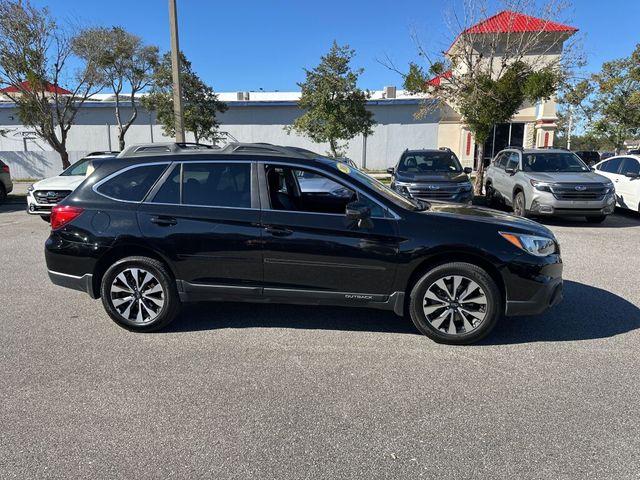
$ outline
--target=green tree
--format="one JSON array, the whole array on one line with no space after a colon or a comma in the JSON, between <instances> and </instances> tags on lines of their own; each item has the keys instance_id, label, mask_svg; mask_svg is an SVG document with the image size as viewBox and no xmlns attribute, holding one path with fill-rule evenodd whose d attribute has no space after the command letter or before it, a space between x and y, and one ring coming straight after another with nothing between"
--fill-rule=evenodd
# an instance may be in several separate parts
<instances>
[{"instance_id":1,"label":"green tree","mask_svg":"<svg viewBox=\"0 0 640 480\"><path fill-rule=\"evenodd\" d=\"M219 100L213 89L204 83L192 69L191 64L180 51L181 78L184 102L184 123L185 129L193 134L196 142L207 140L215 143L220 139L219 124L216 115L227 110L227 105ZM173 100L173 88L170 53L165 53L154 75L153 83L149 95L143 97L142 102L145 108L151 111L155 109L158 120L167 136L175 136L175 130Z\"/></svg>"},{"instance_id":2,"label":"green tree","mask_svg":"<svg viewBox=\"0 0 640 480\"><path fill-rule=\"evenodd\" d=\"M119 149L123 150L125 146L125 135L138 116L138 103L135 96L149 86L153 78L153 74L158 64L158 46L145 45L140 37L128 32L121 27L116 26L111 28L99 27L82 30L74 40L73 44L74 50L79 57L95 63L104 83L115 94L115 115L118 131ZM131 107L131 113L127 118L123 118L121 107L123 103Z\"/></svg>"},{"instance_id":3,"label":"green tree","mask_svg":"<svg viewBox=\"0 0 640 480\"><path fill-rule=\"evenodd\" d=\"M635 49L629 57L611 61L604 63L600 72L596 73L572 86L566 96L566 103L578 109L587 120L587 133L593 137L606 139L618 154L624 145L624 141L629 138L637 138L640 134L640 44L636 44Z\"/></svg>"},{"instance_id":4,"label":"green tree","mask_svg":"<svg viewBox=\"0 0 640 480\"><path fill-rule=\"evenodd\" d=\"M309 137L315 142L321 143L328 142L331 157L343 156L345 145L340 145L340 141L347 141L359 134L372 135L375 123L372 113L366 109L366 102L370 98L370 94L357 88L357 81L364 69L350 69L350 63L355 53L348 45L340 46L334 41L328 54L322 57L319 65L312 70L306 70L306 81L298 84L301 89L301 97L298 104L306 112L294 121L293 125L289 128Z\"/></svg>"},{"instance_id":5,"label":"green tree","mask_svg":"<svg viewBox=\"0 0 640 480\"><path fill-rule=\"evenodd\" d=\"M67 138L78 111L89 97L99 91L102 87L95 63L91 60L80 61L74 71L70 65L73 54L72 44L74 40L52 18L46 8L39 9L31 5L28 0L0 0L0 85L15 87L16 92L5 94L15 103L19 117L24 125L30 127L60 155L63 168L69 167L69 158L67 150ZM68 93L60 87L63 81L67 83Z\"/></svg>"},{"instance_id":6,"label":"green tree","mask_svg":"<svg viewBox=\"0 0 640 480\"><path fill-rule=\"evenodd\" d=\"M411 62L406 73L398 70L388 61L387 66L403 75L405 89L411 92L422 94L425 98L416 116L421 117L433 111L457 113L461 120L474 136L479 160L476 174L475 193L482 194L484 171L484 146L495 124L509 122L526 101L535 102L550 98L568 75L572 67L580 62L580 58L572 56L563 46L566 37L559 35L546 35L539 32L526 32L515 34L463 27L479 25L488 20L489 3L484 0L469 0L463 13L456 17L455 25L464 31L451 32L455 37L454 43L445 54L432 55L418 43L418 55L422 59L420 63ZM502 0L504 11L502 15L508 16L535 7L532 3L525 0ZM557 0L548 0L546 4L530 13L545 12L546 17L557 16L559 12ZM563 51L563 55L555 55L556 51ZM543 18L544 22L554 18ZM438 81L431 81L434 76Z\"/></svg>"}]
</instances>

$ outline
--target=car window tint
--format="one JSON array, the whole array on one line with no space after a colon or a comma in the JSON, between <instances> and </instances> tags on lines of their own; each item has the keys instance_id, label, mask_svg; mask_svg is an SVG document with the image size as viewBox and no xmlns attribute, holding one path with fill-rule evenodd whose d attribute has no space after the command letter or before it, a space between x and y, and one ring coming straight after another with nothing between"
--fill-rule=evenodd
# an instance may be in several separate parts
<instances>
[{"instance_id":1,"label":"car window tint","mask_svg":"<svg viewBox=\"0 0 640 480\"><path fill-rule=\"evenodd\" d=\"M75 163L70 167L64 171L59 175L63 176L84 176L86 173L91 159L82 159Z\"/></svg>"},{"instance_id":2,"label":"car window tint","mask_svg":"<svg viewBox=\"0 0 640 480\"><path fill-rule=\"evenodd\" d=\"M619 168L620 167L622 162L622 158L616 158L608 161L601 165L601 166L600 170L605 172L612 173L617 173Z\"/></svg>"},{"instance_id":3,"label":"car window tint","mask_svg":"<svg viewBox=\"0 0 640 480\"><path fill-rule=\"evenodd\" d=\"M155 195L151 202L155 203L178 204L180 203L180 183L181 165L177 164L173 168L169 175Z\"/></svg>"},{"instance_id":4,"label":"car window tint","mask_svg":"<svg viewBox=\"0 0 640 480\"><path fill-rule=\"evenodd\" d=\"M247 208L251 208L251 185L250 164L246 163L184 163L183 168L183 191L182 203L191 205Z\"/></svg>"},{"instance_id":5,"label":"car window tint","mask_svg":"<svg viewBox=\"0 0 640 480\"><path fill-rule=\"evenodd\" d=\"M99 185L96 189L99 193L117 200L131 201L138 202L142 201L150 189L166 168L167 164L157 164L153 165L142 165L123 171L105 182Z\"/></svg>"},{"instance_id":6,"label":"car window tint","mask_svg":"<svg viewBox=\"0 0 640 480\"><path fill-rule=\"evenodd\" d=\"M508 153L504 152L502 153L501 153L499 158L497 161L497 166L504 169L508 158Z\"/></svg>"},{"instance_id":7,"label":"car window tint","mask_svg":"<svg viewBox=\"0 0 640 480\"><path fill-rule=\"evenodd\" d=\"M505 168L510 169L517 169L519 162L519 157L517 153L513 152L509 154L508 161Z\"/></svg>"},{"instance_id":8,"label":"car window tint","mask_svg":"<svg viewBox=\"0 0 640 480\"><path fill-rule=\"evenodd\" d=\"M621 173L624 175L628 173L634 173L640 176L640 163L635 159L626 157L622 166Z\"/></svg>"}]
</instances>

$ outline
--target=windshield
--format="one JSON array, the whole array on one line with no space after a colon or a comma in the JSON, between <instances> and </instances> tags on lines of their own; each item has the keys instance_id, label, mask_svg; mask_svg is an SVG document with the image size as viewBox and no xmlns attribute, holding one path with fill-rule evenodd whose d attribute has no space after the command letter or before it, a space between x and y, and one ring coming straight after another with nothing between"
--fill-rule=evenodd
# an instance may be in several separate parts
<instances>
[{"instance_id":1,"label":"windshield","mask_svg":"<svg viewBox=\"0 0 640 480\"><path fill-rule=\"evenodd\" d=\"M91 159L86 158L78 161L65 170L59 175L64 176L82 176L86 175L87 169L89 165Z\"/></svg>"},{"instance_id":2,"label":"windshield","mask_svg":"<svg viewBox=\"0 0 640 480\"><path fill-rule=\"evenodd\" d=\"M462 168L456 156L452 152L446 151L440 151L436 152L408 152L403 155L398 165L397 172L417 173L442 172L461 172Z\"/></svg>"},{"instance_id":3,"label":"windshield","mask_svg":"<svg viewBox=\"0 0 640 480\"><path fill-rule=\"evenodd\" d=\"M589 172L590 170L582 160L575 154L568 152L551 152L547 153L532 153L523 155L523 170L529 172Z\"/></svg>"},{"instance_id":4,"label":"windshield","mask_svg":"<svg viewBox=\"0 0 640 480\"><path fill-rule=\"evenodd\" d=\"M356 180L374 189L388 200L400 207L410 210L423 210L427 206L422 202L414 202L391 189L379 181L363 172L360 170L348 167L342 163L338 162L336 165L339 170L349 175Z\"/></svg>"}]
</instances>

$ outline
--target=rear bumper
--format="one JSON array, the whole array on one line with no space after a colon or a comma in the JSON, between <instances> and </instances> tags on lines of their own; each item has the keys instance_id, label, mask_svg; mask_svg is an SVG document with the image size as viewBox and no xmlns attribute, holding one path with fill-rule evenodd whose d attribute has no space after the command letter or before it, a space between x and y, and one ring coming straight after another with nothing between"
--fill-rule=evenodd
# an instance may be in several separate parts
<instances>
[{"instance_id":1,"label":"rear bumper","mask_svg":"<svg viewBox=\"0 0 640 480\"><path fill-rule=\"evenodd\" d=\"M85 274L82 276L76 276L48 270L48 274L51 281L56 285L75 290L81 291L87 293L93 298L97 298L94 293L92 274Z\"/></svg>"},{"instance_id":2,"label":"rear bumper","mask_svg":"<svg viewBox=\"0 0 640 480\"><path fill-rule=\"evenodd\" d=\"M507 301L505 313L508 316L531 315L539 314L561 302L563 298L563 283L561 278L555 278L541 285L537 292L529 299L525 301Z\"/></svg>"}]
</instances>

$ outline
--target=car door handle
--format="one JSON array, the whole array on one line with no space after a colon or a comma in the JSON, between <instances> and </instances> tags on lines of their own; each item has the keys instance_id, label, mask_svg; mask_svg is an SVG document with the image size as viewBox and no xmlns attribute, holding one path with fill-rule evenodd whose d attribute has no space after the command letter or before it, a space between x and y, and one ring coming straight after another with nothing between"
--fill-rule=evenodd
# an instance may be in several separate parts
<instances>
[{"instance_id":1,"label":"car door handle","mask_svg":"<svg viewBox=\"0 0 640 480\"><path fill-rule=\"evenodd\" d=\"M293 232L292 230L283 227L265 226L265 231L273 236L282 237L290 236Z\"/></svg>"},{"instance_id":2,"label":"car door handle","mask_svg":"<svg viewBox=\"0 0 640 480\"><path fill-rule=\"evenodd\" d=\"M153 216L155 217L151 217L150 221L155 224L159 226L173 226L177 224L177 219L173 217L163 216Z\"/></svg>"}]
</instances>

